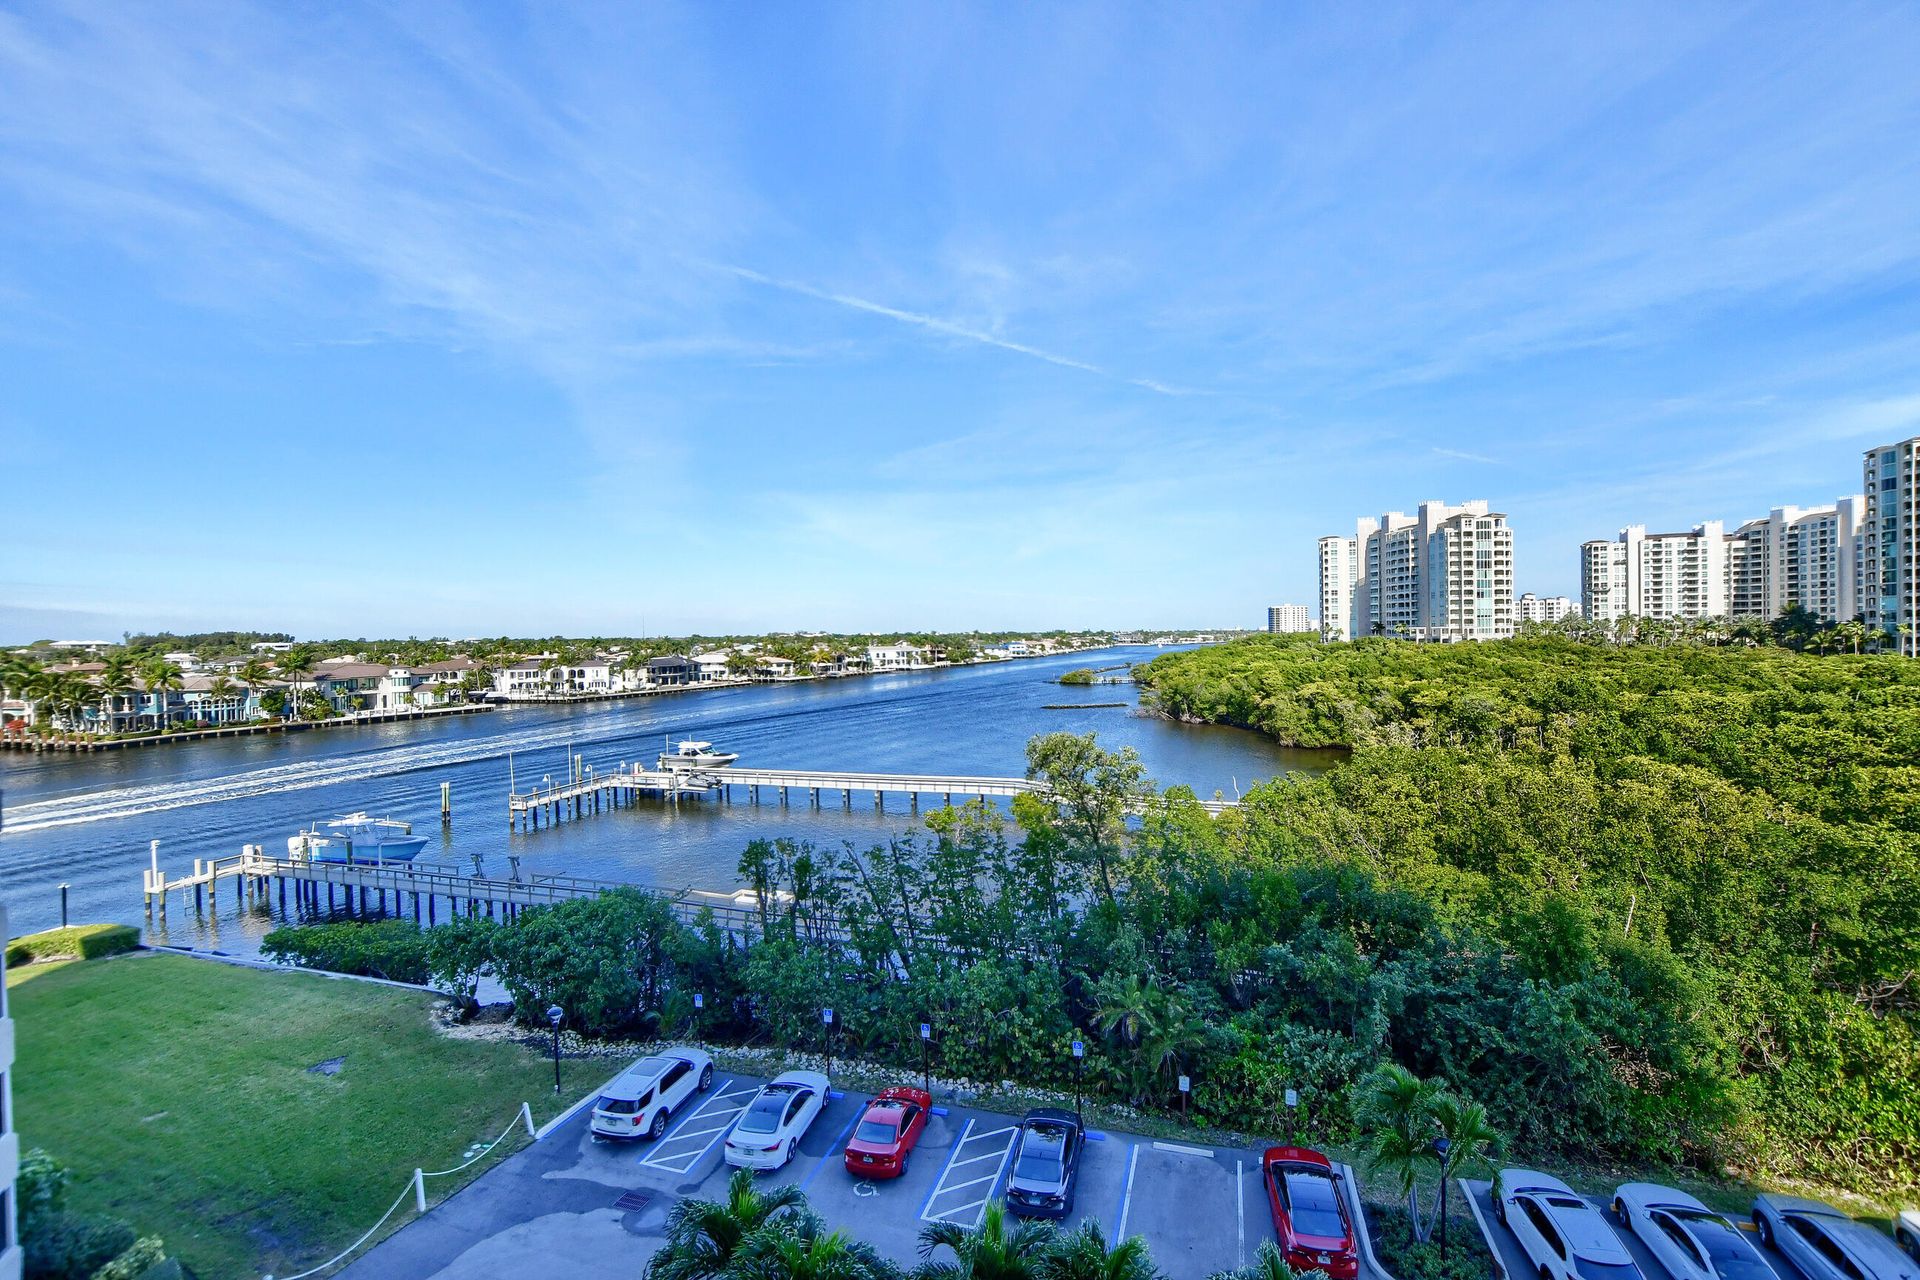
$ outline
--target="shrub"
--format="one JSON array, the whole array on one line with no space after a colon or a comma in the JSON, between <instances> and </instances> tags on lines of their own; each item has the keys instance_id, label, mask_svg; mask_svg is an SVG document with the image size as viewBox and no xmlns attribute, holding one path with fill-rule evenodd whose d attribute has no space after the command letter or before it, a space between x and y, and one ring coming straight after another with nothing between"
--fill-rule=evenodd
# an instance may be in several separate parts
<instances>
[{"instance_id":1,"label":"shrub","mask_svg":"<svg viewBox=\"0 0 1920 1280\"><path fill-rule=\"evenodd\" d=\"M122 1220L56 1212L31 1218L22 1227L25 1261L24 1274L34 1280L89 1280L95 1273L134 1246L137 1239L134 1229Z\"/></svg>"},{"instance_id":2,"label":"shrub","mask_svg":"<svg viewBox=\"0 0 1920 1280\"><path fill-rule=\"evenodd\" d=\"M315 925L282 927L271 932L262 940L261 952L272 959L337 972L424 985L433 972L427 936L410 921L388 920L373 922L346 921Z\"/></svg>"},{"instance_id":3,"label":"shrub","mask_svg":"<svg viewBox=\"0 0 1920 1280\"><path fill-rule=\"evenodd\" d=\"M113 924L93 924L50 930L17 938L8 943L5 956L6 965L13 966L58 959L89 959L133 951L141 945L139 930L132 926Z\"/></svg>"}]
</instances>

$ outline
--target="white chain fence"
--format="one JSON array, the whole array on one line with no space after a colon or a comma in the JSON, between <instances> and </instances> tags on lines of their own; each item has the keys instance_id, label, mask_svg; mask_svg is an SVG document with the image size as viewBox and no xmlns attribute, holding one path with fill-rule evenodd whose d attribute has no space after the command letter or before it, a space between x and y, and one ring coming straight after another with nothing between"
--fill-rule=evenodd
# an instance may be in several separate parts
<instances>
[{"instance_id":1,"label":"white chain fence","mask_svg":"<svg viewBox=\"0 0 1920 1280\"><path fill-rule=\"evenodd\" d=\"M524 1126L530 1140L536 1136L530 1105L524 1102L507 1127L463 1162L445 1170L429 1171L417 1168L389 1209L359 1238L335 1256L313 1267L278 1280L304 1280L328 1271L346 1260L375 1236L412 1195L416 1213L423 1215L428 1211L426 1179L450 1176L464 1171L493 1152L517 1126ZM276 1280L270 1273L262 1280Z\"/></svg>"}]
</instances>

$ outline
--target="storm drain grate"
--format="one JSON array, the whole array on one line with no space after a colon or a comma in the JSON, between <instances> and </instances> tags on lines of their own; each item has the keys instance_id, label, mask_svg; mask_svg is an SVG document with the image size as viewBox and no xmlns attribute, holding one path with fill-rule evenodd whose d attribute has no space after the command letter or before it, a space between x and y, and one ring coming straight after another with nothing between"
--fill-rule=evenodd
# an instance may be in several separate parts
<instances>
[{"instance_id":1,"label":"storm drain grate","mask_svg":"<svg viewBox=\"0 0 1920 1280\"><path fill-rule=\"evenodd\" d=\"M621 1195L615 1202L613 1207L623 1212L632 1212L645 1209L651 1202L653 1197L650 1193L642 1191L630 1191Z\"/></svg>"}]
</instances>

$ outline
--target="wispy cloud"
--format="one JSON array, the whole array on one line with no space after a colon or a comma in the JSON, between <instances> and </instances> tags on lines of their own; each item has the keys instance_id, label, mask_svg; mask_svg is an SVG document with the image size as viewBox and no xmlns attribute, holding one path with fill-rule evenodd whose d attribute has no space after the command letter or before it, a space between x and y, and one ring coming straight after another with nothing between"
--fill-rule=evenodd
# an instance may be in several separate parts
<instances>
[{"instance_id":1,"label":"wispy cloud","mask_svg":"<svg viewBox=\"0 0 1920 1280\"><path fill-rule=\"evenodd\" d=\"M1162 395L1177 396L1195 393L1154 379L1124 375L1089 362L1002 337L997 334L960 324L940 317L891 306L860 297L817 287L798 280L775 277L737 265L710 263L712 269L752 283L879 316L945 336L1000 349L1052 364L1128 384Z\"/></svg>"},{"instance_id":2,"label":"wispy cloud","mask_svg":"<svg viewBox=\"0 0 1920 1280\"><path fill-rule=\"evenodd\" d=\"M1503 460L1486 455L1440 446L1432 446L1430 452L1436 456L1487 465L1501 465Z\"/></svg>"}]
</instances>

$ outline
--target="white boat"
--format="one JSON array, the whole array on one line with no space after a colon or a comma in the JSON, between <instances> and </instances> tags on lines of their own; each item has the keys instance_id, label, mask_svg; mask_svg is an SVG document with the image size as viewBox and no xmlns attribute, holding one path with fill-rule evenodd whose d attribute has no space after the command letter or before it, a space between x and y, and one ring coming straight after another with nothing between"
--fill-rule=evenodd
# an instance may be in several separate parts
<instances>
[{"instance_id":1,"label":"white boat","mask_svg":"<svg viewBox=\"0 0 1920 1280\"><path fill-rule=\"evenodd\" d=\"M426 845L427 837L413 835L410 823L388 818L373 818L364 813L355 813L310 828L288 839L289 855L296 859L321 862L369 864L412 861Z\"/></svg>"},{"instance_id":2,"label":"white boat","mask_svg":"<svg viewBox=\"0 0 1920 1280\"><path fill-rule=\"evenodd\" d=\"M663 771L698 771L725 768L739 759L738 753L713 750L712 744L704 741L682 740L676 744L670 743L668 751L663 751L657 759L657 767Z\"/></svg>"}]
</instances>

